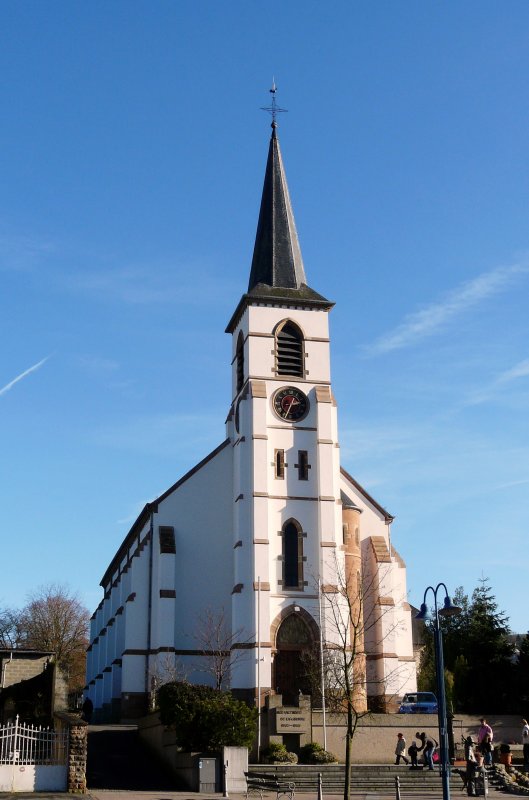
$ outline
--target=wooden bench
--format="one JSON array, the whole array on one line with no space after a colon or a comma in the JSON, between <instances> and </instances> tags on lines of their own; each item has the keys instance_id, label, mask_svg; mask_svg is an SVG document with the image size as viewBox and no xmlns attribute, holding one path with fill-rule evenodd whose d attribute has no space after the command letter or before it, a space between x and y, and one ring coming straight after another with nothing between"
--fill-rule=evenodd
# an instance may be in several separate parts
<instances>
[{"instance_id":1,"label":"wooden bench","mask_svg":"<svg viewBox=\"0 0 529 800\"><path fill-rule=\"evenodd\" d=\"M291 781L279 780L275 775L271 775L267 773L251 772L245 772L246 784L246 799L251 794L258 794L262 800L264 792L275 792L277 800L282 795L288 796L289 800L294 800L295 788L295 783Z\"/></svg>"}]
</instances>

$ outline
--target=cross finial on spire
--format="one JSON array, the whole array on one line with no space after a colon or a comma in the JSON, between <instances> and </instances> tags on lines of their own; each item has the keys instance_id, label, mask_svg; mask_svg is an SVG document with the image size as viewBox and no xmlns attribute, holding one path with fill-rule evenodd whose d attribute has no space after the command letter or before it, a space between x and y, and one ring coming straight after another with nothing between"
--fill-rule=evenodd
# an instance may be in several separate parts
<instances>
[{"instance_id":1,"label":"cross finial on spire","mask_svg":"<svg viewBox=\"0 0 529 800\"><path fill-rule=\"evenodd\" d=\"M276 97L277 88L274 77L272 81L272 86L269 91L272 95L271 105L267 107L261 107L261 110L264 110L271 114L272 118L272 122L271 126L274 131L277 126L276 117L278 113L286 112L288 110L277 106Z\"/></svg>"}]
</instances>

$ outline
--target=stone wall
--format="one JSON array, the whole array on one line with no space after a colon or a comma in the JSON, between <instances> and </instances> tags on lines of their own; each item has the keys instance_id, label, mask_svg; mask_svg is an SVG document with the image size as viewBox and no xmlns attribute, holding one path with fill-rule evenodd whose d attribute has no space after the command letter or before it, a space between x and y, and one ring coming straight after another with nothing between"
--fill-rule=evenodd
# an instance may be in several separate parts
<instances>
[{"instance_id":1,"label":"stone wall","mask_svg":"<svg viewBox=\"0 0 529 800\"><path fill-rule=\"evenodd\" d=\"M358 764L386 764L394 762L394 753L398 732L403 733L408 747L418 731L439 740L437 714L369 714L360 720L353 740L352 751L352 762ZM138 721L140 738L147 744L173 769L177 750L172 731L163 727L159 721L158 714L154 713ZM486 717L494 730L494 744L503 742L517 743L521 741L521 717L512 715ZM343 763L345 756L345 715L326 714L327 749ZM289 747L293 744L293 734L281 735L276 732L275 714L279 710L288 709L272 702L268 711L264 708L261 717L261 744L264 749L270 741L283 742ZM312 740L324 746L322 710L310 711L310 704L302 702L295 710L307 716L308 729L297 737L300 746ZM454 739L456 746L465 736L472 735L476 740L480 718L468 715L457 715L453 722ZM251 754L253 763L256 755L255 751ZM281 700L277 695L274 699Z\"/></svg>"},{"instance_id":2,"label":"stone wall","mask_svg":"<svg viewBox=\"0 0 529 800\"><path fill-rule=\"evenodd\" d=\"M54 655L50 653L44 654L12 650L14 651L0 651L0 671L2 678L2 687L4 688L16 684L34 677L42 673Z\"/></svg>"},{"instance_id":3,"label":"stone wall","mask_svg":"<svg viewBox=\"0 0 529 800\"><path fill-rule=\"evenodd\" d=\"M408 748L418 731L438 741L439 739L437 714L426 714L370 713L360 718L352 743L352 763L391 763L394 759L394 753L398 732L403 733ZM318 709L311 711L310 697L299 696L299 705L291 707L283 706L281 694L266 697L266 703L261 714L261 748L266 748L269 743L283 743L290 750L297 752L299 748L311 741L324 745L323 712ZM345 761L345 714L326 714L326 748L341 761ZM494 730L494 743L521 743L521 717L509 715L486 717ZM476 740L479 726L479 718L471 715L457 715L453 721L454 742L458 756L458 746L462 753L462 739L470 734ZM255 746L251 759L256 760L257 750ZM290 725L280 724L285 718L290 721Z\"/></svg>"},{"instance_id":4,"label":"stone wall","mask_svg":"<svg viewBox=\"0 0 529 800\"><path fill-rule=\"evenodd\" d=\"M0 650L0 721L6 722L19 714L22 720L33 721L37 717L39 723L49 724L54 711L68 711L68 690L67 677L59 667L53 654L48 652L15 650Z\"/></svg>"},{"instance_id":5,"label":"stone wall","mask_svg":"<svg viewBox=\"0 0 529 800\"><path fill-rule=\"evenodd\" d=\"M67 728L69 732L69 748L67 778L67 792L71 794L82 794L86 793L86 772L87 750L87 740L88 724L75 715L60 712L55 715L55 728L58 730Z\"/></svg>"},{"instance_id":6,"label":"stone wall","mask_svg":"<svg viewBox=\"0 0 529 800\"><path fill-rule=\"evenodd\" d=\"M352 751L352 763L391 763L394 759L394 752L398 732L403 733L409 747L417 732L424 732L439 741L437 714L370 714L360 720L353 740ZM486 718L494 730L494 742L521 742L521 718L513 715L495 715ZM326 725L327 735L327 747L341 762L345 755L345 719L339 715L327 715ZM463 737L470 735L476 740L479 726L479 718L469 715L456 715L453 721L454 743L458 745ZM312 739L323 745L323 724L321 711L314 711L312 715Z\"/></svg>"}]
</instances>

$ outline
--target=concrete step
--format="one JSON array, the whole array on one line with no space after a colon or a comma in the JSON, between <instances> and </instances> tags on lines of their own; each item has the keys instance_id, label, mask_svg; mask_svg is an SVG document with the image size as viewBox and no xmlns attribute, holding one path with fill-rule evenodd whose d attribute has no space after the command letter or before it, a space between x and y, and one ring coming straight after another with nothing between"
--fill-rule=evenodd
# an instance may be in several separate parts
<instances>
[{"instance_id":1,"label":"concrete step","mask_svg":"<svg viewBox=\"0 0 529 800\"><path fill-rule=\"evenodd\" d=\"M426 793L439 792L441 788L441 780L438 770L412 770L407 767L391 765L355 765L351 766L351 790L359 792L376 792L391 794L395 791L395 777L399 777L400 787L407 793ZM280 779L294 782L298 792L317 792L319 772L322 776L322 785L324 790L333 793L342 791L345 777L345 766L341 764L319 765L249 765L249 770L272 775ZM455 790L461 788L462 784L459 775L453 774L450 780L451 787Z\"/></svg>"}]
</instances>

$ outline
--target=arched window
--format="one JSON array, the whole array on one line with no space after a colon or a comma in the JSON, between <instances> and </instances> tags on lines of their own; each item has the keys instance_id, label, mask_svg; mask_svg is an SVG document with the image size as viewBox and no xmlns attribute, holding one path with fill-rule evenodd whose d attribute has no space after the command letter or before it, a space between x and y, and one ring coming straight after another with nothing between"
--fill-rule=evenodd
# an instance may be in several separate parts
<instances>
[{"instance_id":1,"label":"arched window","mask_svg":"<svg viewBox=\"0 0 529 800\"><path fill-rule=\"evenodd\" d=\"M241 331L238 337L236 352L236 389L238 393L241 389L244 382L244 341L243 336Z\"/></svg>"},{"instance_id":2,"label":"arched window","mask_svg":"<svg viewBox=\"0 0 529 800\"><path fill-rule=\"evenodd\" d=\"M276 640L276 647L279 649L282 645L293 646L311 646L313 643L311 632L299 613L294 612L287 616L281 624L278 630Z\"/></svg>"},{"instance_id":3,"label":"arched window","mask_svg":"<svg viewBox=\"0 0 529 800\"><path fill-rule=\"evenodd\" d=\"M286 322L278 331L276 335L276 367L278 375L286 375L300 377L304 377L303 337L298 327L293 322Z\"/></svg>"},{"instance_id":4,"label":"arched window","mask_svg":"<svg viewBox=\"0 0 529 800\"><path fill-rule=\"evenodd\" d=\"M288 521L283 529L283 588L291 589L294 588L298 589L302 587L303 583L302 565L303 563L302 533L300 527L292 521Z\"/></svg>"}]
</instances>

